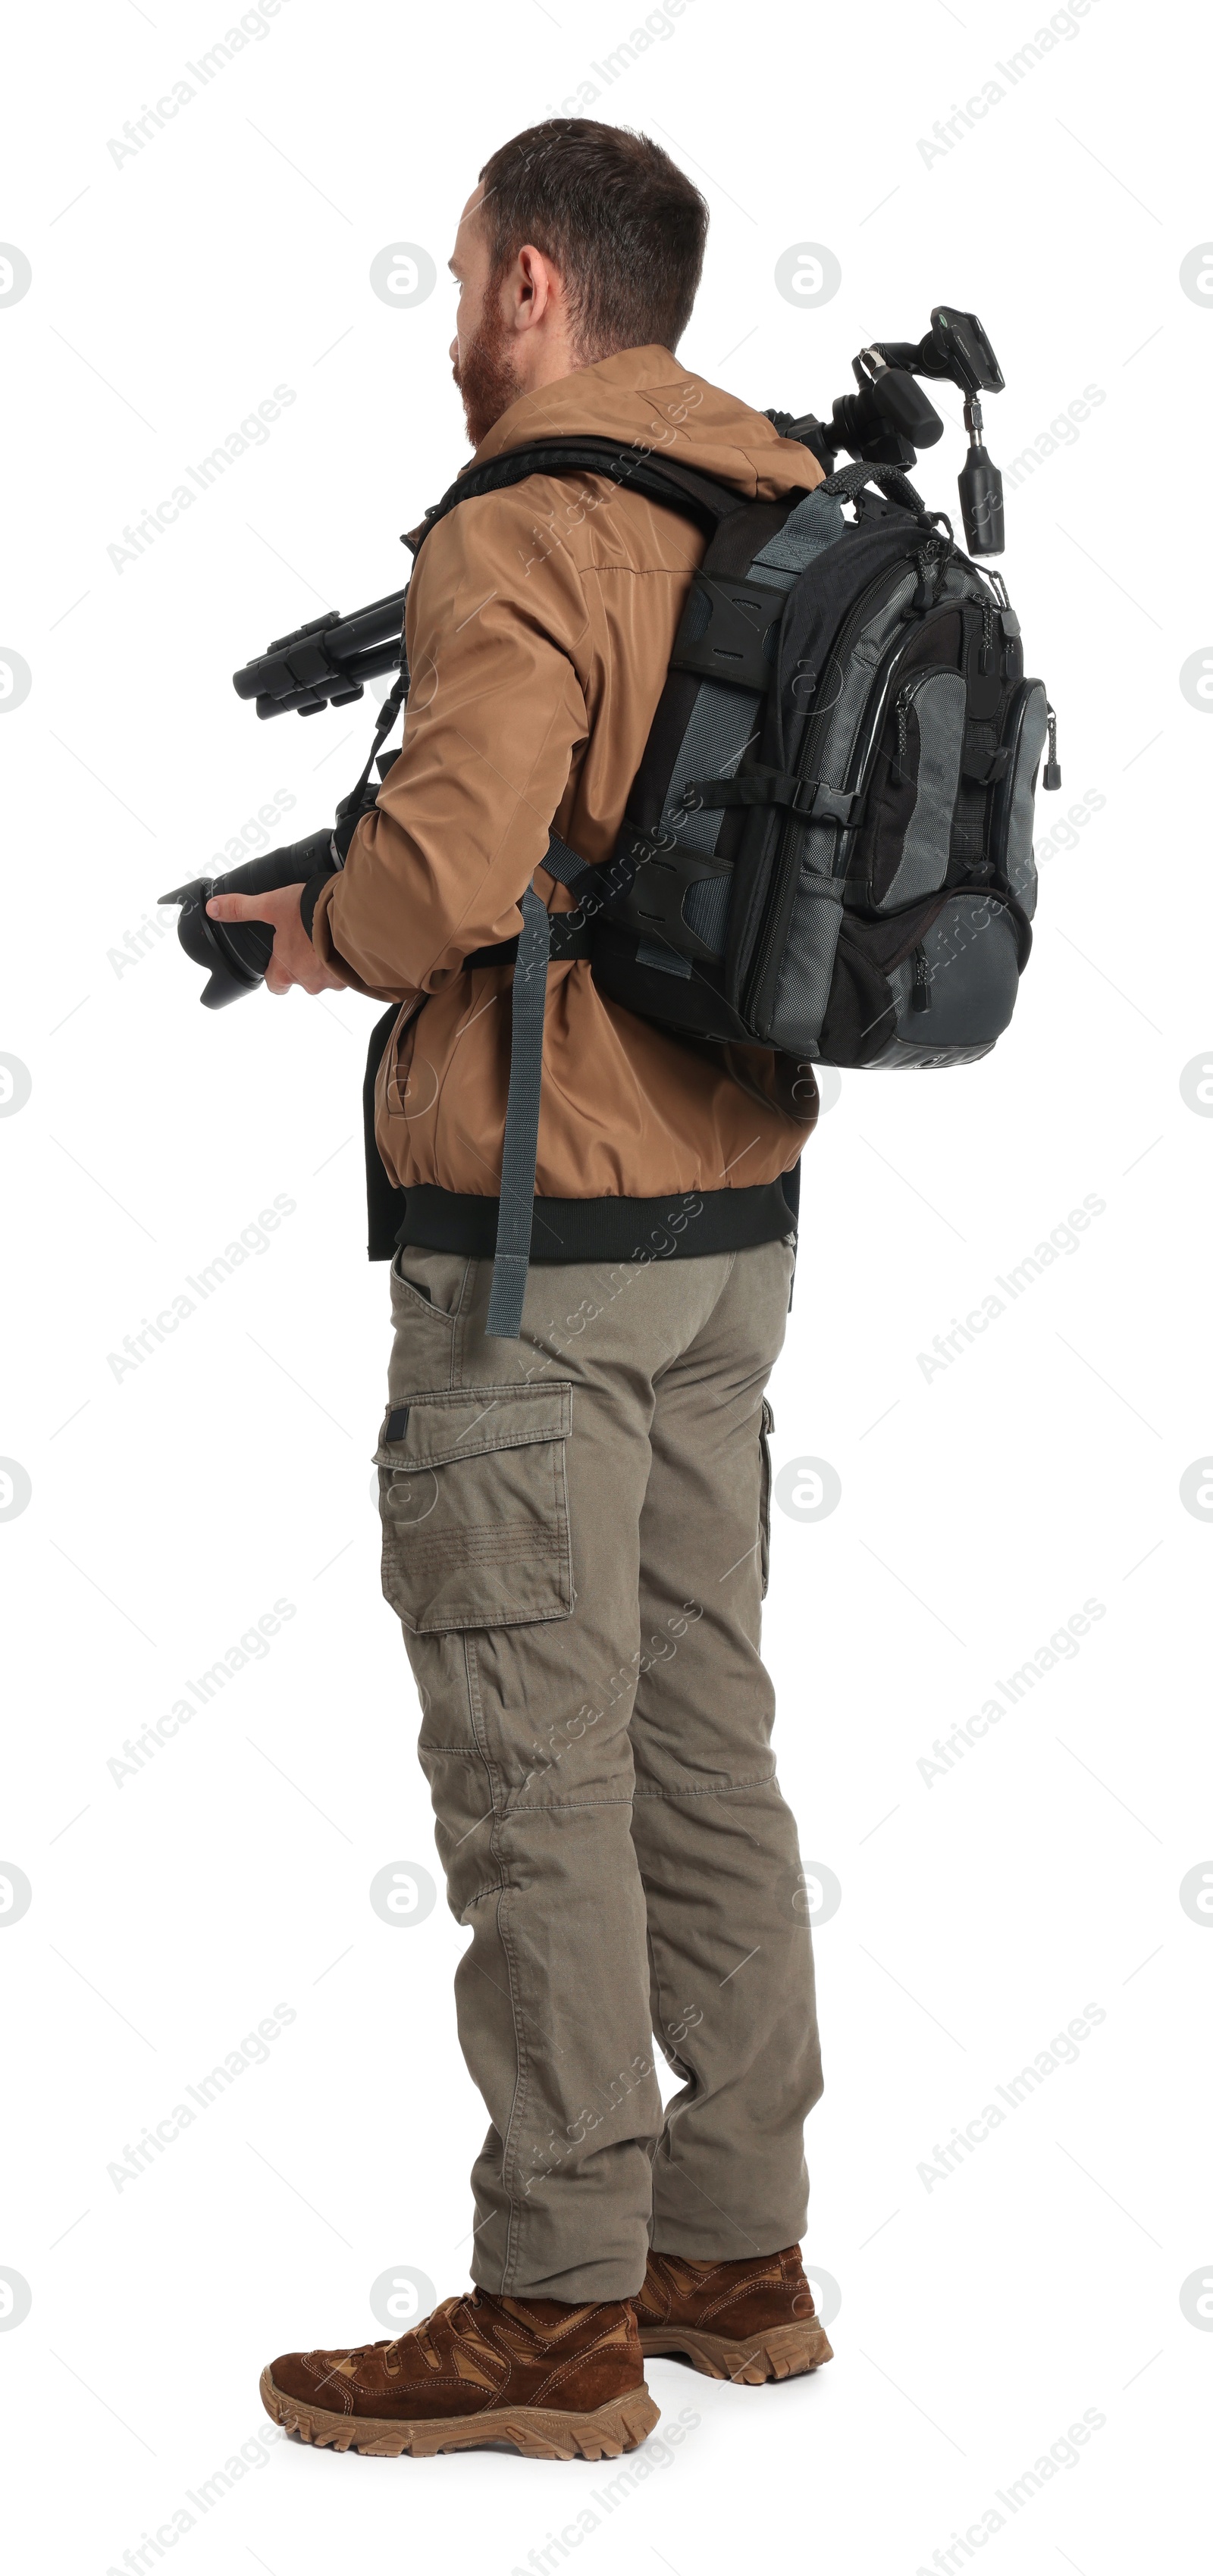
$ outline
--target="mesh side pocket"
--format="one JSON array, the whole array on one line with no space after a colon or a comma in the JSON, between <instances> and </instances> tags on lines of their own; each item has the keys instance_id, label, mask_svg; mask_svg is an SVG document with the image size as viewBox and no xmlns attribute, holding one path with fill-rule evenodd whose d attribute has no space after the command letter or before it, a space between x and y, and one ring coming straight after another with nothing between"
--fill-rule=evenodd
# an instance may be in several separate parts
<instances>
[{"instance_id":1,"label":"mesh side pocket","mask_svg":"<svg viewBox=\"0 0 1213 2576\"><path fill-rule=\"evenodd\" d=\"M683 900L682 915L689 928L717 956L724 950L731 891L731 879L723 876L704 880L690 887Z\"/></svg>"},{"instance_id":2,"label":"mesh side pocket","mask_svg":"<svg viewBox=\"0 0 1213 2576\"><path fill-rule=\"evenodd\" d=\"M1027 679L1012 701L1003 735L1010 752L1007 774L1001 783L994 818L992 854L997 869L1029 921L1034 913L1037 893L1037 876L1033 849L1034 803L1037 770L1047 736L1047 697L1043 682Z\"/></svg>"}]
</instances>

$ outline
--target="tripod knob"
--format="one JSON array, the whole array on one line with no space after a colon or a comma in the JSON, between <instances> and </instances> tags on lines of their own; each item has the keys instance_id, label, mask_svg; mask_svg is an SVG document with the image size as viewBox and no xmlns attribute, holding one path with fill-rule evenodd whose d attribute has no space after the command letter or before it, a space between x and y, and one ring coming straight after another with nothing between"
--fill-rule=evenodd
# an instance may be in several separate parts
<instances>
[{"instance_id":1,"label":"tripod knob","mask_svg":"<svg viewBox=\"0 0 1213 2576\"><path fill-rule=\"evenodd\" d=\"M1002 474L993 464L984 445L975 440L970 446L958 483L966 543L971 556L983 557L1001 554L1005 546Z\"/></svg>"}]
</instances>

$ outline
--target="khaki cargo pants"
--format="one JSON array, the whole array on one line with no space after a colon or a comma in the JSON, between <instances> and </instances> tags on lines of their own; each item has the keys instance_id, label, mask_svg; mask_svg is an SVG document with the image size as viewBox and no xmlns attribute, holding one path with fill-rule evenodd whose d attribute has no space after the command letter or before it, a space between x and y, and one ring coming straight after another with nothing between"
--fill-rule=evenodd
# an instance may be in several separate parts
<instances>
[{"instance_id":1,"label":"khaki cargo pants","mask_svg":"<svg viewBox=\"0 0 1213 2576\"><path fill-rule=\"evenodd\" d=\"M459 2039L492 2123L476 2164L473 2278L483 2288L584 2300L632 2295L642 2282L648 2246L711 2260L771 2252L800 2238L807 2208L802 2122L821 2091L811 1958L794 1821L777 1788L770 1742L774 1694L758 1650L770 1496L764 1385L783 1341L793 1254L782 1244L668 1262L533 1267L519 1343L485 1338L490 1263L410 1248L396 1256L388 1412L379 1451L385 1594L400 1617L421 1701L420 1759L429 1780L451 1910L473 1935L456 1975ZM655 2044L681 2085L664 2114L655 2072Z\"/></svg>"}]
</instances>

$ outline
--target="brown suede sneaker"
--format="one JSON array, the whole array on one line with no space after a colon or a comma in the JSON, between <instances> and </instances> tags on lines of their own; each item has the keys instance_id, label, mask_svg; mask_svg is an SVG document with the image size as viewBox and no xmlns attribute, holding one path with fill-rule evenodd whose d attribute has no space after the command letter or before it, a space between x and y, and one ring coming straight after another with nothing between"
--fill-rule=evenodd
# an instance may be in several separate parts
<instances>
[{"instance_id":1,"label":"brown suede sneaker","mask_svg":"<svg viewBox=\"0 0 1213 2576\"><path fill-rule=\"evenodd\" d=\"M534 2459L611 2458L640 2445L660 2417L647 2391L634 2309L630 2301L577 2305L542 2298L502 2298L479 2290L444 2300L422 2323L399 2338L345 2350L286 2354L262 2373L260 2388L265 2409L278 2424L309 2442L376 2456L418 2455L502 2443Z\"/></svg>"},{"instance_id":2,"label":"brown suede sneaker","mask_svg":"<svg viewBox=\"0 0 1213 2576\"><path fill-rule=\"evenodd\" d=\"M815 2314L813 2298L802 2267L799 2245L762 2258L736 2261L696 2262L682 2256L650 2252L645 2282L636 2302L641 2348L646 2356L680 2354L706 2375L754 2384L809 2372L833 2357L830 2343Z\"/></svg>"}]
</instances>

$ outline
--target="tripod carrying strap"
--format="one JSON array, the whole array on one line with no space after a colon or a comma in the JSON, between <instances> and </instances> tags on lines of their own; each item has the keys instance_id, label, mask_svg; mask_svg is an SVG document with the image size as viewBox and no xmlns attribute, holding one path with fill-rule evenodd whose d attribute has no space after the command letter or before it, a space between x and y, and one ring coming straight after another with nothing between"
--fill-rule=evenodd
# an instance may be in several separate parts
<instances>
[{"instance_id":1,"label":"tripod carrying strap","mask_svg":"<svg viewBox=\"0 0 1213 2576\"><path fill-rule=\"evenodd\" d=\"M379 712L376 728L363 770L355 786L339 805L334 835L334 855L343 866L360 819L374 804L376 791L368 797L367 792L376 758L407 696L409 681L408 667L402 667L400 674Z\"/></svg>"}]
</instances>

